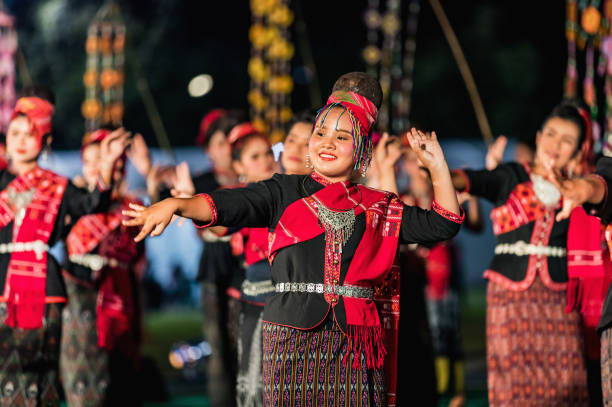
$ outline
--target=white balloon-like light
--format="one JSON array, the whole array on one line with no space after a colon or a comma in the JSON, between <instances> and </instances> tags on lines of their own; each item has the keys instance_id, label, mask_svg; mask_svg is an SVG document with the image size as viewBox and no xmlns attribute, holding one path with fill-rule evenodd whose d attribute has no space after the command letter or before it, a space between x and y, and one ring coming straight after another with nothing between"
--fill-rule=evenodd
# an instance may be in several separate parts
<instances>
[{"instance_id":1,"label":"white balloon-like light","mask_svg":"<svg viewBox=\"0 0 612 407\"><path fill-rule=\"evenodd\" d=\"M213 85L213 79L211 75L205 74L195 76L189 83L188 86L188 92L190 96L195 97L199 97L203 96L208 93L212 89Z\"/></svg>"}]
</instances>

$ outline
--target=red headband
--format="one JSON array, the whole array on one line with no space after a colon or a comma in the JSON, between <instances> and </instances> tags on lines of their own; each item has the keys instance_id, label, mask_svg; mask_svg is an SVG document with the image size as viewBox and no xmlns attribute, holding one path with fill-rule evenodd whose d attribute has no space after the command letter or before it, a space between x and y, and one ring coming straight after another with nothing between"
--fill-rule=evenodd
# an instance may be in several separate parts
<instances>
[{"instance_id":1,"label":"red headband","mask_svg":"<svg viewBox=\"0 0 612 407\"><path fill-rule=\"evenodd\" d=\"M372 102L363 96L351 91L335 91L328 98L326 105L329 105L335 103L340 104L349 110L358 121L360 125L363 129L365 134L369 133L370 128L377 119L378 110Z\"/></svg>"},{"instance_id":2,"label":"red headband","mask_svg":"<svg viewBox=\"0 0 612 407\"><path fill-rule=\"evenodd\" d=\"M235 126L232 129L229 133L227 137L229 144L233 144L239 140L247 136L254 134L258 135L263 136L250 122L246 122Z\"/></svg>"},{"instance_id":3,"label":"red headband","mask_svg":"<svg viewBox=\"0 0 612 407\"><path fill-rule=\"evenodd\" d=\"M20 114L24 114L29 119L31 126L31 130L38 138L40 142L43 136L50 133L52 128L52 117L54 110L54 108L52 104L38 97L22 97L17 101L10 118L12 120Z\"/></svg>"},{"instance_id":4,"label":"red headband","mask_svg":"<svg viewBox=\"0 0 612 407\"><path fill-rule=\"evenodd\" d=\"M196 144L201 146L206 143L207 133L212 123L226 115L226 111L222 109L214 109L205 115L201 121L199 130L198 135L196 140Z\"/></svg>"}]
</instances>

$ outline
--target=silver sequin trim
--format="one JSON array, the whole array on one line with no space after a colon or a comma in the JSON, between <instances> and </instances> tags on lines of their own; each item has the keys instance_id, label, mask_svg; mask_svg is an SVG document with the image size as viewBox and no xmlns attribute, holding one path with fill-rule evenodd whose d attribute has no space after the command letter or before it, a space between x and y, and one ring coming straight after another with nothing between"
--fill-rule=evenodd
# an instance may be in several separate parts
<instances>
[{"instance_id":1,"label":"silver sequin trim","mask_svg":"<svg viewBox=\"0 0 612 407\"><path fill-rule=\"evenodd\" d=\"M293 283L288 282L284 283L277 283L275 289L276 292L281 293L285 292L304 293L331 294L340 295L345 297L362 298L372 298L374 291L372 288L346 285L345 286L335 285L330 285L310 283Z\"/></svg>"}]
</instances>

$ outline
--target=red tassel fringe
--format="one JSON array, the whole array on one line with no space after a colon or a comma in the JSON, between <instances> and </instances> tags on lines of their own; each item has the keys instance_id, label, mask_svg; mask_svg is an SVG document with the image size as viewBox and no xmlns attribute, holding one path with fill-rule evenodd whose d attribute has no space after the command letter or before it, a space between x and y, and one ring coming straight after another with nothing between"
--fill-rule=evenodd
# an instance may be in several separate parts
<instances>
[{"instance_id":1,"label":"red tassel fringe","mask_svg":"<svg viewBox=\"0 0 612 407\"><path fill-rule=\"evenodd\" d=\"M379 369L383 367L384 363L384 358L387 352L383 343L382 330L380 326L367 326L347 325L347 331L349 351L344 357L343 362L346 366L348 362L348 356L350 352L354 355L352 366L353 370L361 369L361 350L365 352L366 365L368 369Z\"/></svg>"}]
</instances>

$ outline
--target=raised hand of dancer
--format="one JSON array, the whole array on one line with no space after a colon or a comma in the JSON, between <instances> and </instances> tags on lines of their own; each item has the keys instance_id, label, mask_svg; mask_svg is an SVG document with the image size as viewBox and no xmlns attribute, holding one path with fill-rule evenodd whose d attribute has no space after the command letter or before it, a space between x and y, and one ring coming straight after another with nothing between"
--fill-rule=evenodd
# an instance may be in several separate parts
<instances>
[{"instance_id":1,"label":"raised hand of dancer","mask_svg":"<svg viewBox=\"0 0 612 407\"><path fill-rule=\"evenodd\" d=\"M507 145L508 139L503 135L498 137L495 141L488 146L488 150L486 156L485 163L486 169L490 171L494 169L502 162L505 149Z\"/></svg>"},{"instance_id":2,"label":"raised hand of dancer","mask_svg":"<svg viewBox=\"0 0 612 407\"><path fill-rule=\"evenodd\" d=\"M388 133L385 132L376 147L373 157L376 166L378 170L378 188L398 194L395 172L395 165L401 156L402 154L400 139L396 137L390 137Z\"/></svg>"},{"instance_id":3,"label":"raised hand of dancer","mask_svg":"<svg viewBox=\"0 0 612 407\"><path fill-rule=\"evenodd\" d=\"M569 217L573 209L585 203L599 204L603 201L606 191L606 186L604 182L599 176L592 174L582 178L569 179L564 177L556 171L549 167L548 180L560 191L563 196L563 202L561 211L556 216L556 220L560 221Z\"/></svg>"},{"instance_id":4,"label":"raised hand of dancer","mask_svg":"<svg viewBox=\"0 0 612 407\"><path fill-rule=\"evenodd\" d=\"M144 138L141 134L136 134L133 138L130 147L127 152L128 157L136 169L142 176L146 177L149 173L152 167L152 164L149 149Z\"/></svg>"},{"instance_id":5,"label":"raised hand of dancer","mask_svg":"<svg viewBox=\"0 0 612 407\"><path fill-rule=\"evenodd\" d=\"M104 183L108 185L112 185L112 173L116 162L123 154L131 143L130 137L131 133L126 131L124 128L119 128L106 137L100 144L101 161L100 166L100 175Z\"/></svg>"},{"instance_id":6,"label":"raised hand of dancer","mask_svg":"<svg viewBox=\"0 0 612 407\"><path fill-rule=\"evenodd\" d=\"M439 143L435 132L429 133L424 133L413 128L405 136L417 157L429 171L431 178L434 191L434 196L437 203L447 210L460 215L460 210L455 190L447 164L441 147Z\"/></svg>"},{"instance_id":7,"label":"raised hand of dancer","mask_svg":"<svg viewBox=\"0 0 612 407\"><path fill-rule=\"evenodd\" d=\"M193 196L195 193L195 187L192 180L190 173L189 166L186 162L182 162L175 167L175 176L173 182L173 187L171 193L173 197L180 197L184 198Z\"/></svg>"},{"instance_id":8,"label":"raised hand of dancer","mask_svg":"<svg viewBox=\"0 0 612 407\"><path fill-rule=\"evenodd\" d=\"M149 207L146 207L134 204L130 204L130 210L125 210L121 213L129 219L123 220L123 225L128 226L143 226L140 232L135 238L136 243L142 240L148 235L157 236L161 234L171 221L174 215L178 215L206 224L211 222L212 218L212 211L207 199L201 196L196 196L189 198L167 198Z\"/></svg>"}]
</instances>

